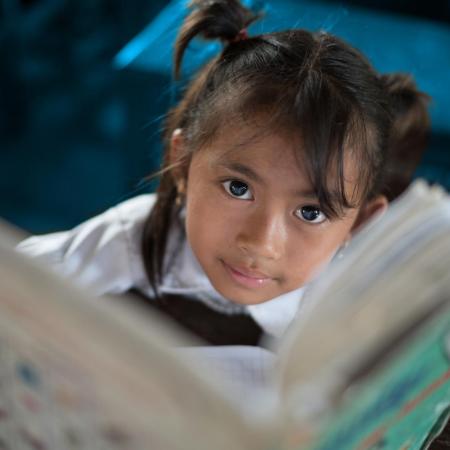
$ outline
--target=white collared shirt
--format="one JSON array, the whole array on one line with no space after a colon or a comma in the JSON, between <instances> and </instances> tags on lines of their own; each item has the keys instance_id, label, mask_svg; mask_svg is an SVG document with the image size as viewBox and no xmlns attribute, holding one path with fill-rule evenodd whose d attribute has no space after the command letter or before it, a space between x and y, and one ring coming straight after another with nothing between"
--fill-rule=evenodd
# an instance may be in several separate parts
<instances>
[{"instance_id":1,"label":"white collared shirt","mask_svg":"<svg viewBox=\"0 0 450 450\"><path fill-rule=\"evenodd\" d=\"M154 295L144 268L141 250L142 235L144 223L156 200L156 194L144 194L126 201L83 223L71 230L44 235L30 237L19 244L18 249L29 256L40 259L48 264L61 275L88 289L95 295L120 294L135 288L151 299ZM227 314L250 314L266 333L279 337L287 328L299 310L303 293L301 288L260 304L254 305L239 305L224 298L215 290L198 262L187 240L186 241L181 219L173 223L169 232L166 255L164 259L163 278L159 289L162 294L176 294L189 297L189 301L201 301L214 310Z\"/></svg>"}]
</instances>

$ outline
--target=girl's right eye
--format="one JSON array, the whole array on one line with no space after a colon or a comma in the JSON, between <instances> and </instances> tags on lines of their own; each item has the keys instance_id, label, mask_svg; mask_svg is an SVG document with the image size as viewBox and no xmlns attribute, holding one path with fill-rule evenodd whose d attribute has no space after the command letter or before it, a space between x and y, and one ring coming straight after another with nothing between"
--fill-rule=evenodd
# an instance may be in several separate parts
<instances>
[{"instance_id":1,"label":"girl's right eye","mask_svg":"<svg viewBox=\"0 0 450 450\"><path fill-rule=\"evenodd\" d=\"M221 183L227 193L231 196L235 198L246 200L253 200L253 197L248 185L245 183L238 180L228 180Z\"/></svg>"}]
</instances>

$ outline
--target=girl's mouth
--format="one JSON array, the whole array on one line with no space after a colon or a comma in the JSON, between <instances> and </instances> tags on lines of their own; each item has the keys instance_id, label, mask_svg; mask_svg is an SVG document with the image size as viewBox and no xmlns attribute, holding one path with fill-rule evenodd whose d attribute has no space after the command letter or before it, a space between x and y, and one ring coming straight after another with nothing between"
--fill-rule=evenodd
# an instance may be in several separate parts
<instances>
[{"instance_id":1,"label":"girl's mouth","mask_svg":"<svg viewBox=\"0 0 450 450\"><path fill-rule=\"evenodd\" d=\"M265 274L259 271L251 270L246 268L238 267L231 266L221 260L222 263L225 269L231 278L240 285L249 288L257 288L262 287L266 285L274 279Z\"/></svg>"}]
</instances>

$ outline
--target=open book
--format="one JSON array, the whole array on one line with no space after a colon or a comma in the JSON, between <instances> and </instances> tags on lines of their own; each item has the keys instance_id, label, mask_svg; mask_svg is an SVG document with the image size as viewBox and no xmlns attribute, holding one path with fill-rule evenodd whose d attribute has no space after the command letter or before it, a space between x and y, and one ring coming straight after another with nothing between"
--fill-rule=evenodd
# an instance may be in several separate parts
<instances>
[{"instance_id":1,"label":"open book","mask_svg":"<svg viewBox=\"0 0 450 450\"><path fill-rule=\"evenodd\" d=\"M9 232L0 232L0 449L70 450L74 449L181 450L269 450L306 449L311 450L422 449L450 411L450 199L439 189L416 183L385 215L369 224L352 242L343 260L333 262L308 291L310 311L296 320L276 348L238 347L203 347L157 315L118 298L94 298L14 251Z\"/></svg>"}]
</instances>

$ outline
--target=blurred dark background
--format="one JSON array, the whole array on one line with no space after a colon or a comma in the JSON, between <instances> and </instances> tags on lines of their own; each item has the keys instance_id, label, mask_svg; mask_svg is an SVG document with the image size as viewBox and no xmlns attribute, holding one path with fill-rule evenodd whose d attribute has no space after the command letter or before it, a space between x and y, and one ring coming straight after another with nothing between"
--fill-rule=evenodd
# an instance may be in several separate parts
<instances>
[{"instance_id":1,"label":"blurred dark background","mask_svg":"<svg viewBox=\"0 0 450 450\"><path fill-rule=\"evenodd\" d=\"M160 152L159 131L161 118L175 97L169 68L171 49L170 41L176 30L176 24L183 13L183 2L156 0L0 0L0 216L33 234L68 228L131 196L152 190L155 186L142 181L146 175L158 168ZM400 0L349 0L321 2L268 1L267 17L271 14L274 22L257 25L280 29L295 25L312 29L325 28L343 37L365 52L379 70L412 72L420 88L432 95L433 130L429 147L416 175L450 187L450 0L419 2ZM294 10L299 17L287 24L286 15L292 18Z\"/></svg>"}]
</instances>

